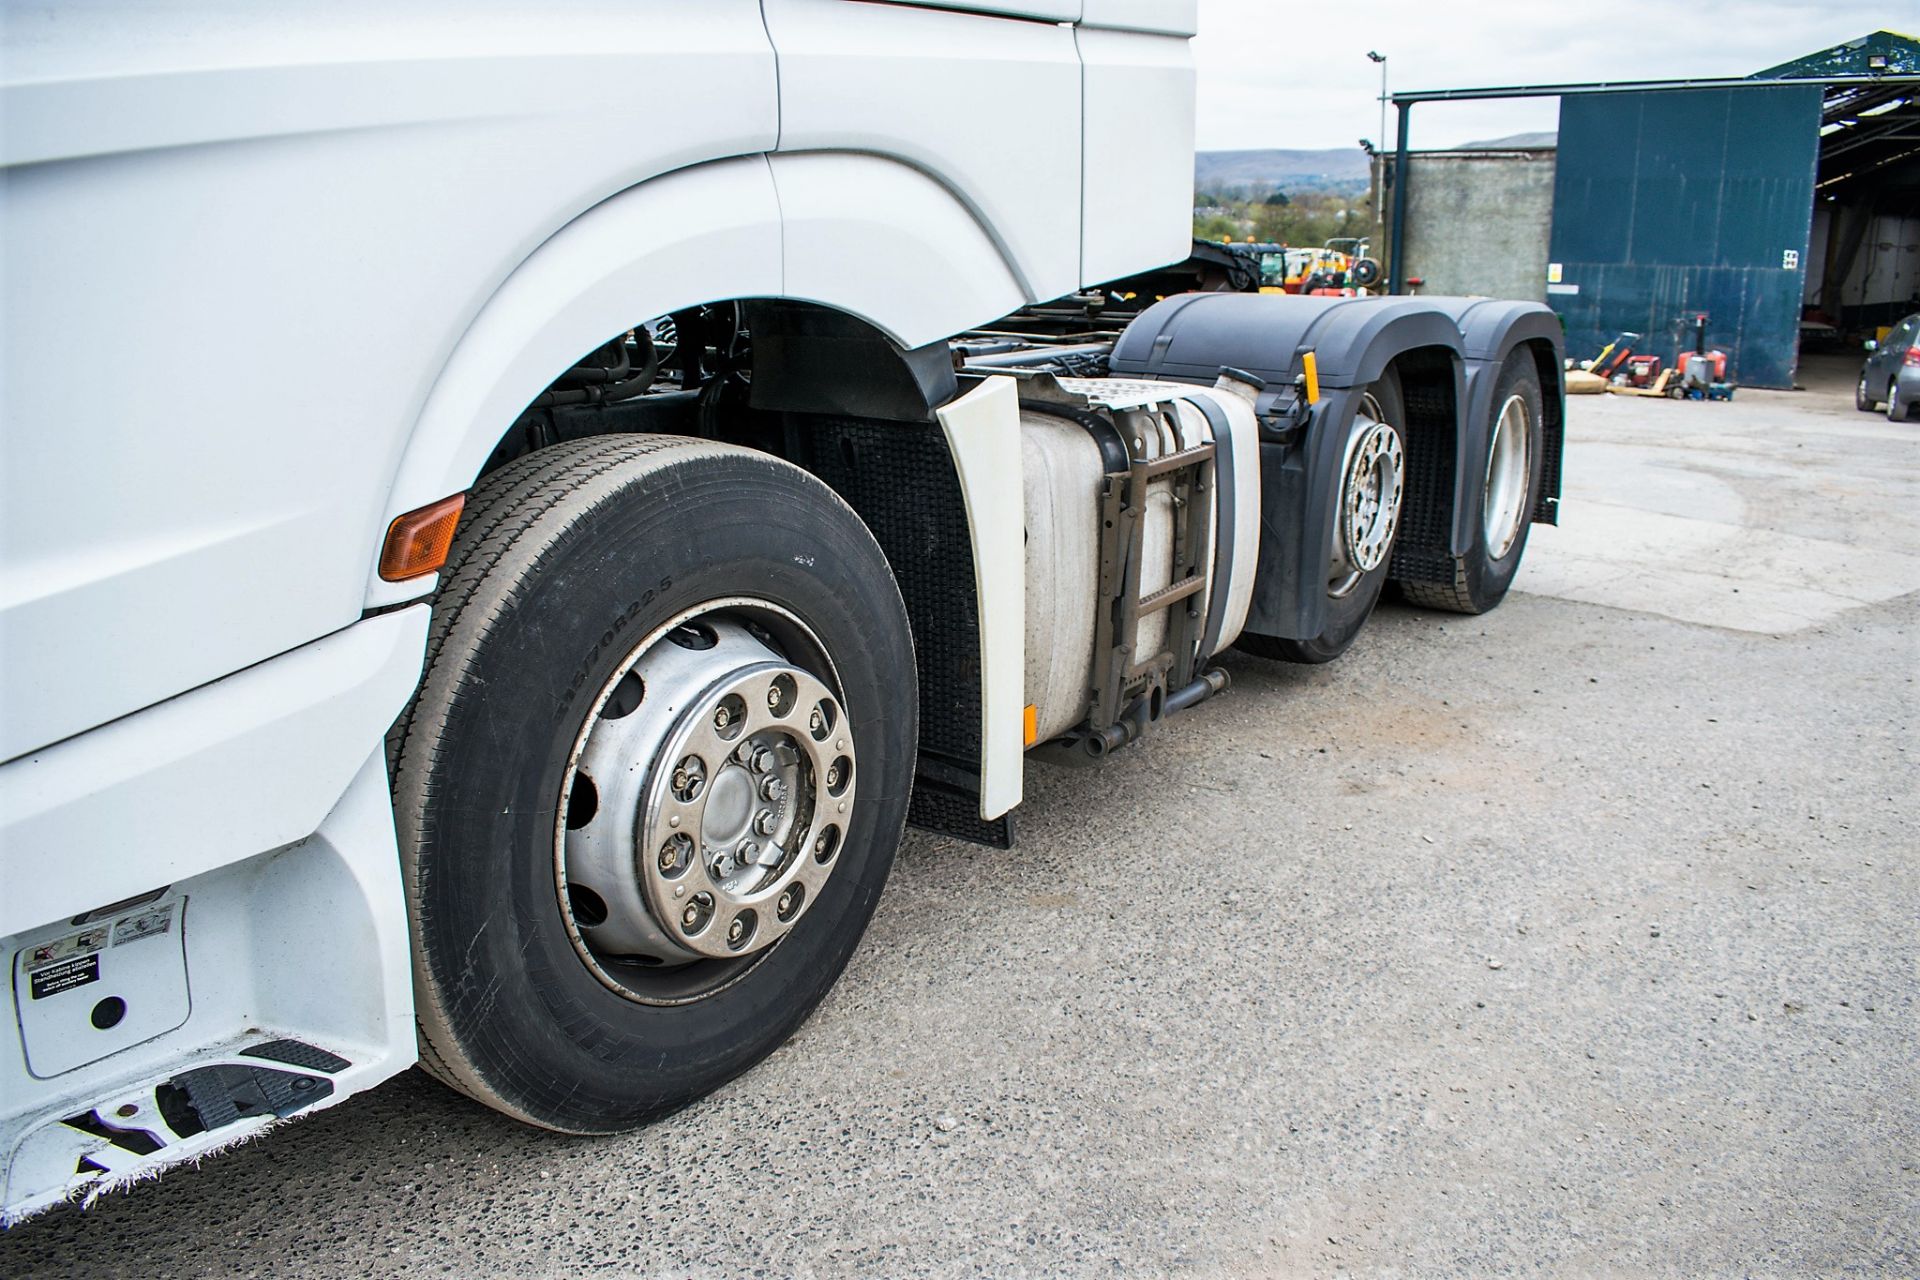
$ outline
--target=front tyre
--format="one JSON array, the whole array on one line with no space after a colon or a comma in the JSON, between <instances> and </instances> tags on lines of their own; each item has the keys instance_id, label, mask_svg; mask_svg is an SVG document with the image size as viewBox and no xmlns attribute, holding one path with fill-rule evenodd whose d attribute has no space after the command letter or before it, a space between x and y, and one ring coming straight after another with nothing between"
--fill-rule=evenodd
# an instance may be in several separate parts
<instances>
[{"instance_id":1,"label":"front tyre","mask_svg":"<svg viewBox=\"0 0 1920 1280\"><path fill-rule=\"evenodd\" d=\"M1467 614L1482 614L1498 606L1509 589L1522 559L1541 481L1544 455L1543 396L1538 371L1531 352L1522 346L1507 357L1496 380L1481 484L1470 487L1472 541L1464 554L1453 558L1451 582L1401 582L1403 594L1413 604Z\"/></svg>"},{"instance_id":2,"label":"front tyre","mask_svg":"<svg viewBox=\"0 0 1920 1280\"><path fill-rule=\"evenodd\" d=\"M396 813L412 922L421 1059L428 1072L480 1101L527 1122L570 1133L613 1133L668 1113L715 1089L777 1048L816 1006L846 964L876 904L904 824L915 747L917 698L909 626L888 564L861 521L828 489L786 462L726 445L668 437L601 437L540 451L490 475L479 485L435 605L426 677L392 738Z\"/></svg>"}]
</instances>

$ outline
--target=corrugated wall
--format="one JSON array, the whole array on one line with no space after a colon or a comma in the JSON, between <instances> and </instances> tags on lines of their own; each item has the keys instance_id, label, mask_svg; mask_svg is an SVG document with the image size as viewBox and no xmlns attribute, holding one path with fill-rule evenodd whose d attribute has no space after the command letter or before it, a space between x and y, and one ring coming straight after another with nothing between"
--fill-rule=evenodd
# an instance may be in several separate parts
<instances>
[{"instance_id":1,"label":"corrugated wall","mask_svg":"<svg viewBox=\"0 0 1920 1280\"><path fill-rule=\"evenodd\" d=\"M1812 204L1822 92L1819 84L1772 87L1580 96L1562 99L1547 300L1564 318L1569 353L1587 357L1623 329L1647 335L1640 349L1671 357L1676 351L1669 327L1678 316L1709 312L1708 343L1729 353L1733 377L1744 386L1792 386Z\"/></svg>"}]
</instances>

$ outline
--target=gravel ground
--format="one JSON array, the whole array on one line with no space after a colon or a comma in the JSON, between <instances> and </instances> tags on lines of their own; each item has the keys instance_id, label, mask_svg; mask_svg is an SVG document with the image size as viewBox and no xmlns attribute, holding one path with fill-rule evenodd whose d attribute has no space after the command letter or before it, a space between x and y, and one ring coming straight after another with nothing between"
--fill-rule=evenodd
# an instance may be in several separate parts
<instances>
[{"instance_id":1,"label":"gravel ground","mask_svg":"<svg viewBox=\"0 0 1920 1280\"><path fill-rule=\"evenodd\" d=\"M767 1063L701 1106L628 1138L569 1141L521 1128L412 1075L189 1171L29 1223L0 1239L4 1276L633 1276L1913 1274L1920 1270L1920 1048L1914 676L1920 669L1920 430L1852 412L1842 370L1799 395L1742 392L1733 406L1589 399L1573 403L1565 529L1538 530L1519 589L1498 612L1473 620L1386 605L1354 653L1325 669L1232 659L1233 689L1094 772L1029 769L1020 848L1004 854L911 834L867 942L819 1014Z\"/></svg>"}]
</instances>

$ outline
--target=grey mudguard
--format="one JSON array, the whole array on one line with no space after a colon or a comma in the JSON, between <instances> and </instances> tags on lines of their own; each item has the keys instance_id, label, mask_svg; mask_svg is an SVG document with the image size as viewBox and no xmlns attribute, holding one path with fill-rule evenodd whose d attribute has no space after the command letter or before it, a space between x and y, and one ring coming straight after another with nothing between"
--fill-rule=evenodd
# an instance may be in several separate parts
<instances>
[{"instance_id":1,"label":"grey mudguard","mask_svg":"<svg viewBox=\"0 0 1920 1280\"><path fill-rule=\"evenodd\" d=\"M1339 298L1270 294L1210 293L1169 297L1143 312L1120 337L1109 361L1115 375L1211 384L1223 368L1249 371L1269 384L1256 405L1262 416L1262 534L1249 630L1261 635L1310 639L1326 626L1324 580L1330 554L1340 454L1335 442L1360 392L1403 356L1402 381L1409 394L1411 487L1393 570L1395 578L1444 580L1451 572L1451 559L1472 545L1470 488L1479 472L1463 460L1484 456L1493 387L1502 361L1521 342L1537 342L1547 405L1548 467L1534 519L1551 519L1557 504L1561 413L1559 321L1550 310L1535 304L1459 298L1393 297ZM1301 430L1292 409L1304 354L1315 352L1321 395ZM1440 452L1422 465L1422 444Z\"/></svg>"},{"instance_id":2,"label":"grey mudguard","mask_svg":"<svg viewBox=\"0 0 1920 1280\"><path fill-rule=\"evenodd\" d=\"M1393 358L1408 349L1434 346L1462 356L1462 334L1451 316L1435 301L1469 301L1402 297L1345 298L1245 293L1198 293L1167 298L1142 313L1126 329L1112 352L1111 365L1117 375L1211 382L1223 367L1248 370L1273 383L1291 383L1305 351L1316 351L1321 387L1360 387L1378 378Z\"/></svg>"}]
</instances>

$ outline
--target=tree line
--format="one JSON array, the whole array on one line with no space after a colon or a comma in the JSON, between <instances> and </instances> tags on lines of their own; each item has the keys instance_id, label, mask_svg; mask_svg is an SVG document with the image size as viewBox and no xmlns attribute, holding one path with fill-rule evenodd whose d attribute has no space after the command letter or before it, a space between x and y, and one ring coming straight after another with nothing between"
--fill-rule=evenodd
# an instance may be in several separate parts
<instances>
[{"instance_id":1,"label":"tree line","mask_svg":"<svg viewBox=\"0 0 1920 1280\"><path fill-rule=\"evenodd\" d=\"M1365 236L1371 232L1371 217L1364 192L1302 191L1290 194L1278 189L1258 194L1243 188L1230 188L1222 192L1196 192L1192 233L1198 239L1266 242L1315 247L1332 238Z\"/></svg>"}]
</instances>

